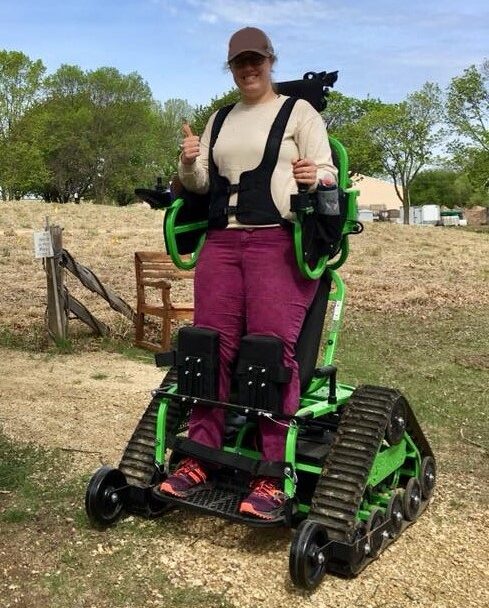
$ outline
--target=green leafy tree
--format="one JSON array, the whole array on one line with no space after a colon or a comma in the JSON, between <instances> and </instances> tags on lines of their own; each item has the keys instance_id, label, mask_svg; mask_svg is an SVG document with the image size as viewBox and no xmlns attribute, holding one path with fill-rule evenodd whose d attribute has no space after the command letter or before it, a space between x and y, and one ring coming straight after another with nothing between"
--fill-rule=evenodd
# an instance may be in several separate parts
<instances>
[{"instance_id":1,"label":"green leafy tree","mask_svg":"<svg viewBox=\"0 0 489 608\"><path fill-rule=\"evenodd\" d=\"M194 111L193 107L184 99L173 98L166 101L162 104L155 104L154 110L153 151L154 149L151 180L154 180L155 175L161 176L165 183L169 183L172 177L176 172L178 157L180 150L180 143L182 139L182 126L184 121L191 123L193 119Z\"/></svg>"},{"instance_id":2,"label":"green leafy tree","mask_svg":"<svg viewBox=\"0 0 489 608\"><path fill-rule=\"evenodd\" d=\"M50 178L40 187L46 199L65 202L76 194L102 202L113 199L122 205L132 200L134 188L151 160L151 151L148 143L153 127L153 99L148 85L136 74L123 75L113 68L102 68L84 73L79 67L63 65L55 74L46 79L46 100L35 107L28 118L31 124L31 130L36 133L36 144L42 151Z\"/></svg>"},{"instance_id":3,"label":"green leafy tree","mask_svg":"<svg viewBox=\"0 0 489 608\"><path fill-rule=\"evenodd\" d=\"M436 147L441 141L443 134L438 127L441 114L441 94L438 86L427 82L421 90L408 96L407 100L398 104L385 104L369 112L361 121L365 136L370 138L382 154L381 161L384 174L392 179L397 195L402 202L404 213L404 223L409 223L410 191L413 181L421 169L431 162L435 155Z\"/></svg>"},{"instance_id":4,"label":"green leafy tree","mask_svg":"<svg viewBox=\"0 0 489 608\"><path fill-rule=\"evenodd\" d=\"M152 125L151 118L153 100L151 90L138 74L134 73L123 75L114 68L100 68L87 74L89 96L93 113L89 141L94 171L92 175L91 192L96 202L104 202L105 198L114 199L119 203L124 204L132 200L134 187L138 180L140 172L148 160L148 145L145 137L150 131Z\"/></svg>"},{"instance_id":5,"label":"green leafy tree","mask_svg":"<svg viewBox=\"0 0 489 608\"><path fill-rule=\"evenodd\" d=\"M349 163L349 169L352 174L362 174L374 176L383 174L382 151L377 142L366 136L363 119L371 112L383 106L382 101L368 98L363 100L345 96L333 90L328 97L328 105L324 113L328 127L329 134L338 138L348 151Z\"/></svg>"},{"instance_id":6,"label":"green leafy tree","mask_svg":"<svg viewBox=\"0 0 489 608\"><path fill-rule=\"evenodd\" d=\"M226 93L212 98L209 104L205 105L201 105L197 107L193 115L192 126L194 133L201 135L211 115L224 106L238 102L240 98L239 89L232 89Z\"/></svg>"},{"instance_id":7,"label":"green leafy tree","mask_svg":"<svg viewBox=\"0 0 489 608\"><path fill-rule=\"evenodd\" d=\"M448 89L446 108L446 118L457 140L451 146L455 162L466 170L475 189L479 191L479 195L486 204L489 197L489 60L485 60L479 68L473 65L466 69L461 76L454 77Z\"/></svg>"},{"instance_id":8,"label":"green leafy tree","mask_svg":"<svg viewBox=\"0 0 489 608\"><path fill-rule=\"evenodd\" d=\"M8 144L0 147L0 160L2 188L12 198L20 198L29 193L37 193L39 184L48 179L48 175L41 150L34 144L29 133L25 134L22 129L23 119L11 130L8 139Z\"/></svg>"},{"instance_id":9,"label":"green leafy tree","mask_svg":"<svg viewBox=\"0 0 489 608\"><path fill-rule=\"evenodd\" d=\"M467 175L459 171L443 168L439 169L431 169L419 172L413 181L410 190L411 202L413 205L436 204L446 206L450 208L464 206L469 203L474 193L469 179Z\"/></svg>"},{"instance_id":10,"label":"green leafy tree","mask_svg":"<svg viewBox=\"0 0 489 608\"><path fill-rule=\"evenodd\" d=\"M12 198L29 189L29 183L24 178L29 175L37 161L29 168L28 151L22 141L18 140L19 132L14 134L14 130L24 115L42 96L42 80L45 68L41 60L32 60L22 52L14 51L0 50L0 188L4 199L9 196ZM19 164L19 176L16 175L14 158Z\"/></svg>"}]
</instances>

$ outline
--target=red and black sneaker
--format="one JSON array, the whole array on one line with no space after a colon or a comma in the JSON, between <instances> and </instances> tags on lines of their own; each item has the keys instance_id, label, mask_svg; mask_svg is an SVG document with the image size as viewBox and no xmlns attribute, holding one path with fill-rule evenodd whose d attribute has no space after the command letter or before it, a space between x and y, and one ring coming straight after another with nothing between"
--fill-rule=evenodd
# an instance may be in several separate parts
<instances>
[{"instance_id":1,"label":"red and black sneaker","mask_svg":"<svg viewBox=\"0 0 489 608\"><path fill-rule=\"evenodd\" d=\"M285 493L280 489L278 480L271 478L264 477L255 479L252 484L250 495L242 501L239 510L240 513L254 516L262 519L271 520L279 519L283 516L286 499Z\"/></svg>"},{"instance_id":2,"label":"red and black sneaker","mask_svg":"<svg viewBox=\"0 0 489 608\"><path fill-rule=\"evenodd\" d=\"M188 497L197 491L203 489L207 484L208 478L208 474L199 461L191 458L185 458L179 465L176 471L160 484L156 492L184 498Z\"/></svg>"}]
</instances>

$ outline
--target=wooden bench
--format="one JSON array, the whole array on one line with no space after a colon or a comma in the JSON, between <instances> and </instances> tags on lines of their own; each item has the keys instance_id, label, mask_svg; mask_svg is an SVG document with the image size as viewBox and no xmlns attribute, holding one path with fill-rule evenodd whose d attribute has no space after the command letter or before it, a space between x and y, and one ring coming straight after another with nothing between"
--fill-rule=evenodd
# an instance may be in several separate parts
<instances>
[{"instance_id":1,"label":"wooden bench","mask_svg":"<svg viewBox=\"0 0 489 608\"><path fill-rule=\"evenodd\" d=\"M135 345L156 352L168 351L170 347L171 333L171 320L192 320L194 307L193 302L173 302L171 298L172 281L184 279L193 281L194 271L183 271L176 268L168 255L163 252L140 251L135 253L135 264L137 295L137 309L135 323ZM161 340L155 341L145 338L145 315L155 316L161 319ZM161 301L152 302L148 290L159 290ZM157 295L153 291L153 298Z\"/></svg>"}]
</instances>

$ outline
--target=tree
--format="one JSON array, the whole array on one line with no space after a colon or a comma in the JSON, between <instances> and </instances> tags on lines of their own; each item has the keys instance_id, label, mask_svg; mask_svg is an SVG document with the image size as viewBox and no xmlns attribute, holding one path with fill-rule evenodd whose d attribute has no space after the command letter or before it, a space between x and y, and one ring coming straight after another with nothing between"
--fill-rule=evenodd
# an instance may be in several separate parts
<instances>
[{"instance_id":1,"label":"tree","mask_svg":"<svg viewBox=\"0 0 489 608\"><path fill-rule=\"evenodd\" d=\"M39 98L41 94L42 79L45 69L41 60L33 61L22 52L1 50L0 55L0 136L5 139L14 125Z\"/></svg>"},{"instance_id":2,"label":"tree","mask_svg":"<svg viewBox=\"0 0 489 608\"><path fill-rule=\"evenodd\" d=\"M481 190L489 199L489 60L485 60L479 69L473 65L466 69L462 75L453 79L448 89L446 108L446 118L457 139L451 147L456 161L465 168L475 188Z\"/></svg>"},{"instance_id":3,"label":"tree","mask_svg":"<svg viewBox=\"0 0 489 608\"><path fill-rule=\"evenodd\" d=\"M153 145L154 155L153 174L150 178L154 181L155 174L161 176L166 183L169 183L177 168L178 157L180 150L180 143L182 139L182 125L184 121L191 123L194 115L194 108L185 100L173 98L164 102L164 104L155 104L154 111L154 140Z\"/></svg>"},{"instance_id":4,"label":"tree","mask_svg":"<svg viewBox=\"0 0 489 608\"><path fill-rule=\"evenodd\" d=\"M328 97L328 106L323 113L326 119L329 134L339 139L348 151L349 163L349 170L353 174L379 175L383 173L382 152L378 145L373 139L366 137L362 119L370 113L383 106L382 101L368 98L363 100L345 96L333 90Z\"/></svg>"},{"instance_id":5,"label":"tree","mask_svg":"<svg viewBox=\"0 0 489 608\"><path fill-rule=\"evenodd\" d=\"M15 195L13 189L23 188L21 184L14 186L16 180L12 170L13 166L12 157L25 158L25 148L23 153L18 144L11 141L12 131L25 114L40 98L42 94L42 79L45 68L41 60L33 61L22 52L14 51L0 50L0 147L3 151L0 155L0 189L4 200L8 194L11 198ZM25 163L21 164L25 168Z\"/></svg>"},{"instance_id":6,"label":"tree","mask_svg":"<svg viewBox=\"0 0 489 608\"><path fill-rule=\"evenodd\" d=\"M436 84L426 83L421 90L408 96L406 101L396 104L386 104L372 110L360 121L365 137L369 137L381 152L381 161L384 174L390 177L393 181L396 192L403 205L404 215L404 223L409 223L410 189L413 181L420 170L429 163L434 156L435 150L442 137L442 133L437 127L441 112L440 90Z\"/></svg>"},{"instance_id":7,"label":"tree","mask_svg":"<svg viewBox=\"0 0 489 608\"><path fill-rule=\"evenodd\" d=\"M442 168L440 169L431 169L419 172L413 181L410 189L411 203L415 205L434 204L442 205L452 208L456 206L465 206L470 202L473 192L468 176L464 173L450 169Z\"/></svg>"},{"instance_id":8,"label":"tree","mask_svg":"<svg viewBox=\"0 0 489 608\"><path fill-rule=\"evenodd\" d=\"M201 135L211 115L221 108L227 105L238 102L240 98L239 91L238 89L233 89L225 93L211 99L210 103L204 106L200 105L195 110L192 122L192 126L194 133Z\"/></svg>"},{"instance_id":9,"label":"tree","mask_svg":"<svg viewBox=\"0 0 489 608\"><path fill-rule=\"evenodd\" d=\"M5 194L8 193L10 199L20 198L29 193L37 193L39 184L48 179L48 175L42 154L40 149L34 145L30 136L24 132L22 127L23 119L10 131L7 145L0 146L1 186Z\"/></svg>"},{"instance_id":10,"label":"tree","mask_svg":"<svg viewBox=\"0 0 489 608\"><path fill-rule=\"evenodd\" d=\"M46 79L46 99L35 107L26 119L30 124L31 132L35 134L36 146L40 148L49 173L49 180L39 187L46 199L65 202L76 194L102 202L107 198L123 204L134 198L134 189L151 161L151 152L149 144L153 127L153 99L148 85L136 74L123 75L113 68L101 68L94 71L83 72L76 66L63 65L56 73Z\"/></svg>"}]
</instances>

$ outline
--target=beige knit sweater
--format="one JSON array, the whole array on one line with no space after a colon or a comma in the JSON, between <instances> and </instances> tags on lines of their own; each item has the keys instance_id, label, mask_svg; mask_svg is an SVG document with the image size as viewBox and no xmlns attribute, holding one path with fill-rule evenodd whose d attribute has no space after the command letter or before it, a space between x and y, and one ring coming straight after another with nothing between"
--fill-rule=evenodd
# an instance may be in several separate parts
<instances>
[{"instance_id":1,"label":"beige knit sweater","mask_svg":"<svg viewBox=\"0 0 489 608\"><path fill-rule=\"evenodd\" d=\"M318 179L331 176L336 180L337 171L332 161L331 151L323 119L306 100L298 100L293 109L287 124L281 146L277 163L271 179L271 193L276 206L284 218L290 218L290 195L297 192L297 186L292 173L292 161L301 158L308 158L315 161L318 167ZM232 184L238 183L241 172L253 169L260 163L272 124L278 112L285 101L287 96L279 95L272 100L264 103L251 105L240 102L231 110L224 122L214 147L214 159L220 175L229 179ZM200 141L201 154L192 165L183 165L180 161L178 169L179 178L188 190L199 193L207 193L209 186L208 159L210 136L216 113L210 117ZM229 227L244 227L232 215L229 219ZM237 194L233 194L230 199L230 205L236 205Z\"/></svg>"}]
</instances>

